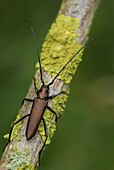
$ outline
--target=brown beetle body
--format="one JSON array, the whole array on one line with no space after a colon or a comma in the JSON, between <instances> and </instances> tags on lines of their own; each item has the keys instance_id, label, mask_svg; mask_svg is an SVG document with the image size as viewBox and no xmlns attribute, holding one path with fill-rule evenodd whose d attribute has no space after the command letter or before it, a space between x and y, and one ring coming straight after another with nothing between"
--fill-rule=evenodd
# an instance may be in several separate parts
<instances>
[{"instance_id":1,"label":"brown beetle body","mask_svg":"<svg viewBox=\"0 0 114 170\"><path fill-rule=\"evenodd\" d=\"M34 97L33 104L31 110L31 111L27 124L26 132L26 136L27 140L31 139L35 134L41 121L41 120L46 109L46 107L48 103L47 96L48 98L48 88L46 88L42 86L40 91L39 92L39 96L35 98Z\"/></svg>"}]
</instances>

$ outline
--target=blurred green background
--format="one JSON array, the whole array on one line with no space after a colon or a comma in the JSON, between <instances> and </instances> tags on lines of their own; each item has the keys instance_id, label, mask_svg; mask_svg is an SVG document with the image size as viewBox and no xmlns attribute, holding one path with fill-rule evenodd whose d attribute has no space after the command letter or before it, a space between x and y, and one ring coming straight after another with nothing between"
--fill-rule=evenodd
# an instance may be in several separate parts
<instances>
[{"instance_id":1,"label":"blurred green background","mask_svg":"<svg viewBox=\"0 0 114 170\"><path fill-rule=\"evenodd\" d=\"M114 170L114 92L114 49L113 45L114 39L114 1L110 0L111 1L102 0L98 10L93 21L90 34L90 38L101 37L105 39L96 42L87 47L84 53L83 60L71 84L71 91L65 111L65 115L59 120L56 134L54 136L50 145L45 150L41 162L40 170ZM7 141L3 137L3 135L9 132L11 123L13 122L20 107L21 102L25 96L35 71L35 64L37 59L36 54L35 47L31 33L27 26L21 21L24 19L29 19L34 27L37 37L39 45L39 49L41 49L41 45L51 24L55 18L61 2L60 0L55 1L51 0L17 1L12 0L8 1L0 1L0 153L2 156L2 151Z\"/></svg>"}]
</instances>

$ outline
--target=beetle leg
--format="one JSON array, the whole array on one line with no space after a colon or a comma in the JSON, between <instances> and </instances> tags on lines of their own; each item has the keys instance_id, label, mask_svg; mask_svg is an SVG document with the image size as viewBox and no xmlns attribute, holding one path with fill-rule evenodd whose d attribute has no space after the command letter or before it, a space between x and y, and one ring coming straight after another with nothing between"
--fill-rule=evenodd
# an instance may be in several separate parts
<instances>
[{"instance_id":1,"label":"beetle leg","mask_svg":"<svg viewBox=\"0 0 114 170\"><path fill-rule=\"evenodd\" d=\"M45 134L46 138L45 142L46 142L48 135L47 128L44 118L42 118L43 121Z\"/></svg>"},{"instance_id":2,"label":"beetle leg","mask_svg":"<svg viewBox=\"0 0 114 170\"><path fill-rule=\"evenodd\" d=\"M47 99L51 99L57 97L58 95L65 94L67 92L63 91L59 93L58 94L47 97Z\"/></svg>"},{"instance_id":3,"label":"beetle leg","mask_svg":"<svg viewBox=\"0 0 114 170\"><path fill-rule=\"evenodd\" d=\"M57 122L57 114L53 109L48 106L47 105L47 109L51 111L55 116L55 122Z\"/></svg>"},{"instance_id":4,"label":"beetle leg","mask_svg":"<svg viewBox=\"0 0 114 170\"><path fill-rule=\"evenodd\" d=\"M9 144L11 136L13 129L13 127L21 121L30 115L30 113L26 115L25 115L17 120L18 121L15 121L11 128L10 132L9 133L9 137L8 142Z\"/></svg>"},{"instance_id":5,"label":"beetle leg","mask_svg":"<svg viewBox=\"0 0 114 170\"><path fill-rule=\"evenodd\" d=\"M40 166L40 161L41 155L46 143L48 136L48 134L46 124L44 118L42 118L43 123L44 125L44 129L46 138L43 144L42 148L39 153L39 164Z\"/></svg>"},{"instance_id":6,"label":"beetle leg","mask_svg":"<svg viewBox=\"0 0 114 170\"><path fill-rule=\"evenodd\" d=\"M23 100L21 105L23 105L24 101L33 102L34 102L34 100L26 98L24 99Z\"/></svg>"}]
</instances>

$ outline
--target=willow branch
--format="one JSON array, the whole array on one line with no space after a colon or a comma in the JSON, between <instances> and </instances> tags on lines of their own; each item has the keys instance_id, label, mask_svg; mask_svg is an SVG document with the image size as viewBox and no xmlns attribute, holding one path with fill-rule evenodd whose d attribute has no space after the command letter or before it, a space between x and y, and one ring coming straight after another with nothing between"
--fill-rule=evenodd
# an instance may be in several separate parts
<instances>
[{"instance_id":1,"label":"willow branch","mask_svg":"<svg viewBox=\"0 0 114 170\"><path fill-rule=\"evenodd\" d=\"M42 47L41 58L41 62L43 70L43 78L45 83L49 83L59 71L68 60L80 49L83 43L87 38L91 23L94 15L99 3L99 0L63 0L61 6L60 10L57 17L55 21L52 25ZM11 141L6 147L1 159L0 164L0 170L15 169L33 169L39 165L39 154L44 144L45 138L44 126L41 120L41 122L38 131L32 139L27 141L25 135L25 131L27 123L27 118L15 126L13 132L11 136ZM80 53L63 71L50 87L49 91L49 95L55 95L63 91L67 93L58 96L58 97L48 101L50 102L47 104L56 111L58 118L63 114L65 103L67 99L69 92L69 86L79 64L82 58L83 53ZM55 133L56 127L55 116L51 112L46 110L44 117L46 124L48 132L48 139L45 145L49 144L54 133ZM25 102L19 112L17 118L21 117L30 113L31 109L31 105L29 102ZM32 81L26 97L32 100L36 96L34 88L33 81ZM39 71L39 66L37 63L35 76L38 89L41 87L41 83Z\"/></svg>"}]
</instances>

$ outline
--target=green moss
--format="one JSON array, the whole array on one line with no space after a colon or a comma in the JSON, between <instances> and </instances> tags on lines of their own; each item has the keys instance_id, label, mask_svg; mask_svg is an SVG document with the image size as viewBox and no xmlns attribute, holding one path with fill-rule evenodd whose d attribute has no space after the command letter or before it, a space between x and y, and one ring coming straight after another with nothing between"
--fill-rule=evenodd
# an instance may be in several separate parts
<instances>
[{"instance_id":1,"label":"green moss","mask_svg":"<svg viewBox=\"0 0 114 170\"><path fill-rule=\"evenodd\" d=\"M42 48L41 57L41 63L43 68L49 75L54 76L60 71L60 70L75 53L80 49L82 45L76 43L76 39L80 35L76 33L78 28L79 28L80 23L78 18L73 18L69 16L59 15L54 24L52 24L51 28L45 40ZM64 84L70 84L70 83L79 63L81 60L82 53L81 53L75 57L62 72L59 76L58 79L64 80ZM62 94L53 99L52 100L52 105L54 110L57 114L58 118L59 117L64 114L63 113L65 107L65 103L67 100L69 91L68 87L66 94ZM54 133L56 129L55 116L54 114L47 110L46 110L44 114L44 117L46 124L48 132L48 139L46 143L47 144L49 144ZM39 128L38 127L39 132L41 135L43 140L45 141L45 134L43 122L41 122ZM38 90L41 86L41 81L37 80L38 85ZM39 74L39 64L36 65L37 69L37 74ZM35 75L36 79L40 76L36 75ZM45 83L47 83L45 79Z\"/></svg>"}]
</instances>

